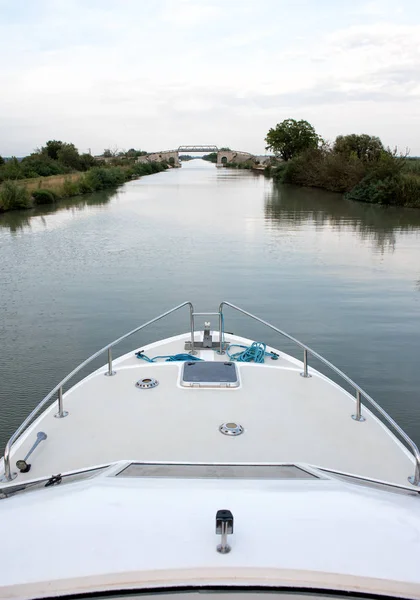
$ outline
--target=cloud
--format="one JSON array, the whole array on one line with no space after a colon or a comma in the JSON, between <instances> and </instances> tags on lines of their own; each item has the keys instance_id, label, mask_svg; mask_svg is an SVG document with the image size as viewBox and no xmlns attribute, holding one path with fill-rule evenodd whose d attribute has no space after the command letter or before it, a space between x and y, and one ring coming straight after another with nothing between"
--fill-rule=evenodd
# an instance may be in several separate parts
<instances>
[{"instance_id":1,"label":"cloud","mask_svg":"<svg viewBox=\"0 0 420 600\"><path fill-rule=\"evenodd\" d=\"M266 0L259 7L249 0L169 0L159 3L142 0L125 0L117 7L113 0L68 1L38 0L36 8L18 0L12 5L0 2L0 53L8 58L1 63L0 126L0 154L25 154L52 136L70 140L83 149L90 147L97 151L110 144L125 147L161 148L174 146L193 137L197 144L214 136L215 143L262 153L267 129L287 117L312 119L322 136L369 128L369 133L385 136L385 143L407 146L420 155L420 142L415 139L415 128L419 123L420 19L411 0L405 0L406 12L392 23L376 13L373 4L366 13L366 3L355 1L354 11L360 10L350 20L348 8L339 6L332 14L328 7L303 0L293 3L277 0Z\"/></svg>"},{"instance_id":2,"label":"cloud","mask_svg":"<svg viewBox=\"0 0 420 600\"><path fill-rule=\"evenodd\" d=\"M162 20L170 23L175 26L183 28L186 27L192 27L206 23L210 20L218 18L223 14L221 7L212 2L206 2L206 0L200 0L200 4L195 0L178 0L176 3L171 0L167 0L162 10L161 16Z\"/></svg>"},{"instance_id":3,"label":"cloud","mask_svg":"<svg viewBox=\"0 0 420 600\"><path fill-rule=\"evenodd\" d=\"M389 17L390 13L396 13L401 14L403 10L402 6L398 5L393 1L381 0L373 0L359 6L350 9L350 13L354 15L362 16L367 17Z\"/></svg>"}]
</instances>

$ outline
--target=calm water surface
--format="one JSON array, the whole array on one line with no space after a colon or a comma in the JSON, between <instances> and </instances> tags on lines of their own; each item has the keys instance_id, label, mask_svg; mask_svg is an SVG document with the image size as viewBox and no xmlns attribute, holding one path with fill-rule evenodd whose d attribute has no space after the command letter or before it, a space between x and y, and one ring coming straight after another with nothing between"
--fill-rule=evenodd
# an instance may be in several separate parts
<instances>
[{"instance_id":1,"label":"calm water surface","mask_svg":"<svg viewBox=\"0 0 420 600\"><path fill-rule=\"evenodd\" d=\"M0 404L0 446L39 400L78 363L114 338L186 299L194 301L197 310L214 311L222 299L237 303L306 342L357 381L420 443L420 211L379 207L350 202L321 191L274 185L262 176L245 171L219 170L212 165L200 160L184 163L183 168L133 181L113 193L108 192L33 212L16 212L0 216ZM117 355L145 342L188 330L187 313L180 313L120 345ZM296 354L294 349L246 319L227 312L226 330L264 341Z\"/></svg>"}]
</instances>

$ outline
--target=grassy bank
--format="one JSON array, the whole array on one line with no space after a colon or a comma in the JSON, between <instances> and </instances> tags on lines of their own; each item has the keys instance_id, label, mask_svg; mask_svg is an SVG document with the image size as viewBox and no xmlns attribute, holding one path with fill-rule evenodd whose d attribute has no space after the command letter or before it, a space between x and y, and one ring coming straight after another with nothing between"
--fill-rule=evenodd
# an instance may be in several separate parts
<instances>
[{"instance_id":1,"label":"grassy bank","mask_svg":"<svg viewBox=\"0 0 420 600\"><path fill-rule=\"evenodd\" d=\"M265 171L277 181L308 187L314 187L345 194L347 199L379 204L420 208L420 159L410 159L399 157L388 151L383 151L373 160L364 160L353 153L347 154L323 148L306 150L291 160L269 168Z\"/></svg>"},{"instance_id":2,"label":"grassy bank","mask_svg":"<svg viewBox=\"0 0 420 600\"><path fill-rule=\"evenodd\" d=\"M127 166L94 167L84 172L80 172L17 180L8 179L0 185L0 212L25 209L42 204L51 204L61 199L94 192L100 190L116 187L134 178L159 172L168 168L168 164L153 162L151 163L137 163Z\"/></svg>"}]
</instances>

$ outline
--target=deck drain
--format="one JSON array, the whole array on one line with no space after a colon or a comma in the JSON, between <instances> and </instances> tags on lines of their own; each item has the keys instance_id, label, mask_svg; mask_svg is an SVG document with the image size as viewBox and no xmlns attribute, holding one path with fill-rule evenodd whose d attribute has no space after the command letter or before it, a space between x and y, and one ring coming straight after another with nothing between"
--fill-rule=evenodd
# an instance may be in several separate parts
<instances>
[{"instance_id":1,"label":"deck drain","mask_svg":"<svg viewBox=\"0 0 420 600\"><path fill-rule=\"evenodd\" d=\"M224 423L220 425L219 430L222 434L230 436L237 436L243 433L244 432L244 428L239 424L232 422L227 422L229 423Z\"/></svg>"},{"instance_id":2,"label":"deck drain","mask_svg":"<svg viewBox=\"0 0 420 600\"><path fill-rule=\"evenodd\" d=\"M139 380L138 380L135 385L137 388L144 389L150 389L155 387L159 385L159 383L156 379L152 378L144 378Z\"/></svg>"}]
</instances>

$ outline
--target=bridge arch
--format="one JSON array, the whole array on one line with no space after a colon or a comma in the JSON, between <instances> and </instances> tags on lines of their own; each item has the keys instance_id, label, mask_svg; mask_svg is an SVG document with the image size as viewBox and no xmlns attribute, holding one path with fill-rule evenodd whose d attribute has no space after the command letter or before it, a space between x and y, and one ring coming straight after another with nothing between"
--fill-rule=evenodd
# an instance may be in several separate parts
<instances>
[{"instance_id":1,"label":"bridge arch","mask_svg":"<svg viewBox=\"0 0 420 600\"><path fill-rule=\"evenodd\" d=\"M221 150L215 145L181 145L176 149L156 152L145 155L138 158L136 162L160 162L165 161L174 167L180 167L179 154L203 153L208 154L213 153L217 154L217 166L223 166L230 162L243 163L255 159L255 156L250 153L239 151L225 150Z\"/></svg>"}]
</instances>

